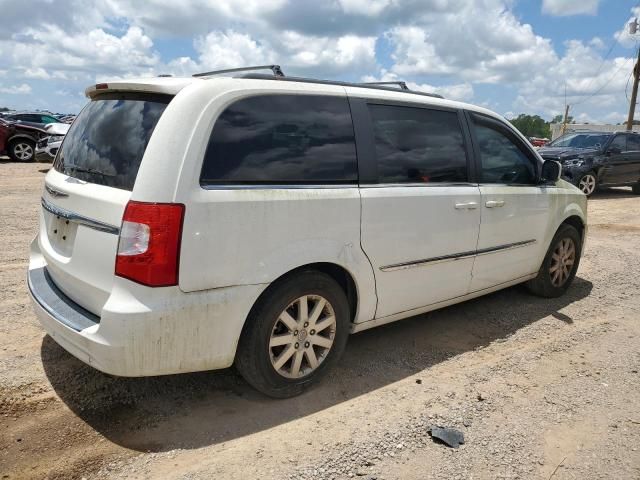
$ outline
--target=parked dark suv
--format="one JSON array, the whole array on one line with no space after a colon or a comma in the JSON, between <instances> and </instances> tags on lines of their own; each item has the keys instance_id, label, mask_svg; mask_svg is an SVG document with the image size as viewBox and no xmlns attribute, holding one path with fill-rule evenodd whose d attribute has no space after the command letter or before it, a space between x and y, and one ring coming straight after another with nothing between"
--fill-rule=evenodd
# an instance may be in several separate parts
<instances>
[{"instance_id":1,"label":"parked dark suv","mask_svg":"<svg viewBox=\"0 0 640 480\"><path fill-rule=\"evenodd\" d=\"M25 125L43 129L45 125L52 123L60 123L60 120L50 114L41 112L11 112L3 115L4 119Z\"/></svg>"},{"instance_id":2,"label":"parked dark suv","mask_svg":"<svg viewBox=\"0 0 640 480\"><path fill-rule=\"evenodd\" d=\"M574 132L563 135L544 147L539 149L538 153L545 159L558 160L562 165L562 174L564 178L574 184L589 197L599 186L632 186L634 194L640 194L640 134L631 132Z\"/></svg>"}]
</instances>

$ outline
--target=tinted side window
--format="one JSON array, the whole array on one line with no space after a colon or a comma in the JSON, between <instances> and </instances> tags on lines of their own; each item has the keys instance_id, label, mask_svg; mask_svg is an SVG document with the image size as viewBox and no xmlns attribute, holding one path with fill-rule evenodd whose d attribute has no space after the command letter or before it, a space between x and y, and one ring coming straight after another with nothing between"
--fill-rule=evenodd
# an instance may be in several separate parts
<instances>
[{"instance_id":1,"label":"tinted side window","mask_svg":"<svg viewBox=\"0 0 640 480\"><path fill-rule=\"evenodd\" d=\"M458 119L457 113L445 111L400 106L378 105L369 105L375 137L375 150L378 169L379 183L467 182L467 162L462 131Z\"/></svg>"},{"instance_id":2,"label":"tinted side window","mask_svg":"<svg viewBox=\"0 0 640 480\"><path fill-rule=\"evenodd\" d=\"M200 180L202 184L339 184L357 183L357 163L353 127L348 101L345 97L303 95L266 95L251 97L237 101L226 109L216 121L207 148Z\"/></svg>"},{"instance_id":3,"label":"tinted side window","mask_svg":"<svg viewBox=\"0 0 640 480\"><path fill-rule=\"evenodd\" d=\"M635 152L640 151L640 136L633 134L628 136L627 141L627 150L629 151L633 151Z\"/></svg>"},{"instance_id":4,"label":"tinted side window","mask_svg":"<svg viewBox=\"0 0 640 480\"><path fill-rule=\"evenodd\" d=\"M481 159L481 177L483 183L520 184L535 184L536 174L535 165L528 155L498 127L495 128L487 124L475 122L475 132Z\"/></svg>"},{"instance_id":5,"label":"tinted side window","mask_svg":"<svg viewBox=\"0 0 640 480\"><path fill-rule=\"evenodd\" d=\"M623 152L627 150L627 137L628 136L620 134L622 135L616 135L609 146L609 148L617 148L621 151L623 151Z\"/></svg>"}]
</instances>

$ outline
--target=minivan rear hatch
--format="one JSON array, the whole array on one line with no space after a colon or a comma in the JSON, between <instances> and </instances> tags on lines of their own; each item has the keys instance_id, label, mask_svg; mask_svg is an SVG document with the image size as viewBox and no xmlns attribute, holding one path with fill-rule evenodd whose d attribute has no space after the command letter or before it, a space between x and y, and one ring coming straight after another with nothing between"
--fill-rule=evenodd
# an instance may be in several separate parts
<instances>
[{"instance_id":1,"label":"minivan rear hatch","mask_svg":"<svg viewBox=\"0 0 640 480\"><path fill-rule=\"evenodd\" d=\"M60 290L79 305L99 316L112 288L119 231L126 205L130 198L145 151L155 127L172 96L161 94L117 92L95 95L75 120L66 136L54 162L54 167L46 176L43 197L39 241L39 247L47 263L47 274Z\"/></svg>"}]
</instances>

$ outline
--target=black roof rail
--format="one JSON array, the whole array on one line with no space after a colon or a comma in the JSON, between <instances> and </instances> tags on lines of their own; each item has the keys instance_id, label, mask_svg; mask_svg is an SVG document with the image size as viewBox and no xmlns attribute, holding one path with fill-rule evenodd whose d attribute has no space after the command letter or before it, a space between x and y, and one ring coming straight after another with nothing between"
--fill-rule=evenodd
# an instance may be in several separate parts
<instances>
[{"instance_id":1,"label":"black roof rail","mask_svg":"<svg viewBox=\"0 0 640 480\"><path fill-rule=\"evenodd\" d=\"M281 69L280 65L272 65L252 66L236 68L219 70L200 73L193 74L192 77L204 77L218 74L240 72L244 71L267 70L271 70L274 76L279 77L283 77L285 76Z\"/></svg>"},{"instance_id":2,"label":"black roof rail","mask_svg":"<svg viewBox=\"0 0 640 480\"><path fill-rule=\"evenodd\" d=\"M403 90L410 90L407 85L406 82L402 81L384 81L380 82L365 82L362 84L367 85L397 85Z\"/></svg>"},{"instance_id":3,"label":"black roof rail","mask_svg":"<svg viewBox=\"0 0 640 480\"><path fill-rule=\"evenodd\" d=\"M238 77L238 78L271 80L282 81L307 83L353 87L380 90L397 92L443 99L444 97L440 94L424 92L407 89L400 89L384 85L348 82L343 81L323 80L311 78L287 76L282 76L282 77L257 73L249 73Z\"/></svg>"}]
</instances>

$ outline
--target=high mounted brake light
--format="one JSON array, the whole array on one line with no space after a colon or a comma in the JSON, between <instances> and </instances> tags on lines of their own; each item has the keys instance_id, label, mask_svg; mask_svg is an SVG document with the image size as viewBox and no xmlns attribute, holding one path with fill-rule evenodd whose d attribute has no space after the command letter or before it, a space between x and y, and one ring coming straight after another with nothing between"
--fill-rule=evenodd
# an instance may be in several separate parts
<instances>
[{"instance_id":1,"label":"high mounted brake light","mask_svg":"<svg viewBox=\"0 0 640 480\"><path fill-rule=\"evenodd\" d=\"M130 201L126 206L119 239L115 270L115 274L141 284L153 287L178 285L180 245L185 207L183 204L149 203Z\"/></svg>"},{"instance_id":2,"label":"high mounted brake light","mask_svg":"<svg viewBox=\"0 0 640 480\"><path fill-rule=\"evenodd\" d=\"M106 83L98 83L100 84L96 84L95 87L96 90L108 89L108 84Z\"/></svg>"}]
</instances>

